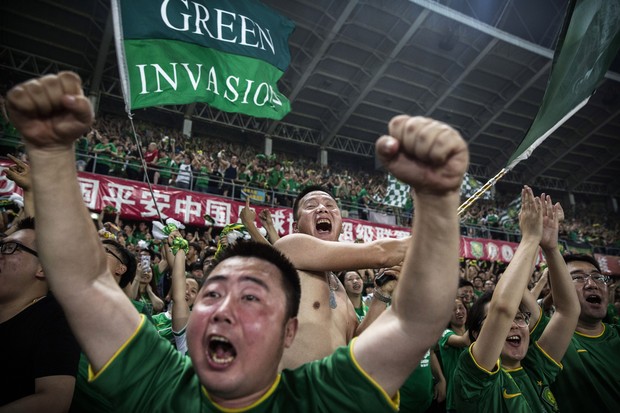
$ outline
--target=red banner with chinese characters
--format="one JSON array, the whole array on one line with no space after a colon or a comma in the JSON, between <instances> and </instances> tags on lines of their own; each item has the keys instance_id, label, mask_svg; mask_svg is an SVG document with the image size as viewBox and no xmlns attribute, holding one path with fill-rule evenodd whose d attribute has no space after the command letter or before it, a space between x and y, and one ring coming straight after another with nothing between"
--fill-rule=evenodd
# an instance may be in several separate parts
<instances>
[{"instance_id":1,"label":"red banner with chinese characters","mask_svg":"<svg viewBox=\"0 0 620 413\"><path fill-rule=\"evenodd\" d=\"M94 211L101 211L105 205L113 205L120 213L122 218L133 220L159 220L152 194L145 183L89 173L80 173L78 178L84 202L88 208ZM173 187L153 186L153 192L163 219L171 217L192 226L208 226L204 216L209 215L214 221L213 225L219 228L231 223L240 222L239 213L245 207L245 203L207 194L177 189ZM489 239L461 237L460 244L460 255L467 259L510 262L519 244ZM384 238L401 238L410 235L409 229L401 227L343 218L343 231L340 237L340 241L352 241L361 239L366 242ZM293 216L291 208L269 208L276 229L281 236L292 233ZM0 197L7 197L14 193L23 193L18 187L2 173L3 169L13 163L7 160L0 160ZM620 275L620 257L595 254L605 273ZM258 213L266 207L261 206L251 206ZM543 260L542 254L539 250L537 264ZM260 223L257 219L256 225L260 227Z\"/></svg>"},{"instance_id":2,"label":"red banner with chinese characters","mask_svg":"<svg viewBox=\"0 0 620 413\"><path fill-rule=\"evenodd\" d=\"M159 220L152 194L145 183L89 173L79 173L78 179L84 202L91 211L101 211L106 204L114 206L123 219L138 220ZM171 217L188 225L197 226L206 226L205 214L214 219L213 225L219 228L231 223L240 222L239 214L245 203L207 194L177 189L173 187L153 186L153 193L163 219ZM409 235L409 229L399 227L343 218L343 230L339 240L350 241L361 239L365 242L383 238L401 238ZM291 208L269 208L277 231L282 236L292 233L293 214ZM1 174L0 189L0 196L7 196L14 192L21 193L21 189ZM267 207L253 206L257 213ZM8 166L11 162L2 162L0 168ZM256 221L258 227L261 223Z\"/></svg>"},{"instance_id":3,"label":"red banner with chinese characters","mask_svg":"<svg viewBox=\"0 0 620 413\"><path fill-rule=\"evenodd\" d=\"M610 275L617 277L620 277L620 257L601 254L594 254L594 255L600 266L602 273Z\"/></svg>"},{"instance_id":4,"label":"red banner with chinese characters","mask_svg":"<svg viewBox=\"0 0 620 413\"><path fill-rule=\"evenodd\" d=\"M519 244L510 242L490 239L485 239L465 237L461 237L460 244L460 256L469 259L473 259L487 261L500 261L506 263L511 261ZM537 266L543 259L541 250L539 249L536 262Z\"/></svg>"}]
</instances>

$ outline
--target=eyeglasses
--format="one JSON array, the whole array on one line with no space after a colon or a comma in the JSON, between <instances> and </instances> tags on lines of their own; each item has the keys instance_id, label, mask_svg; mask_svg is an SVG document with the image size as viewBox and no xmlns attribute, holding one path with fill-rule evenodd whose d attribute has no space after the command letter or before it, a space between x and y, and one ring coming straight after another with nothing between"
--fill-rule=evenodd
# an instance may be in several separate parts
<instances>
[{"instance_id":1,"label":"eyeglasses","mask_svg":"<svg viewBox=\"0 0 620 413\"><path fill-rule=\"evenodd\" d=\"M105 248L106 253L110 254L111 255L118 260L121 264L126 265L120 257L108 248Z\"/></svg>"},{"instance_id":2,"label":"eyeglasses","mask_svg":"<svg viewBox=\"0 0 620 413\"><path fill-rule=\"evenodd\" d=\"M518 312L515 317L514 320L515 324L520 327L527 327L529 324L531 313L529 312Z\"/></svg>"},{"instance_id":3,"label":"eyeglasses","mask_svg":"<svg viewBox=\"0 0 620 413\"><path fill-rule=\"evenodd\" d=\"M572 279L574 283L580 284L584 284L589 278L597 284L608 284L610 280L610 277L602 274L598 272L593 272L588 274L584 273L577 273L571 274Z\"/></svg>"},{"instance_id":4,"label":"eyeglasses","mask_svg":"<svg viewBox=\"0 0 620 413\"><path fill-rule=\"evenodd\" d=\"M4 241L0 243L0 253L4 255L9 255L13 254L17 250L21 250L28 253L38 257L38 253L34 250L22 244L15 241Z\"/></svg>"}]
</instances>

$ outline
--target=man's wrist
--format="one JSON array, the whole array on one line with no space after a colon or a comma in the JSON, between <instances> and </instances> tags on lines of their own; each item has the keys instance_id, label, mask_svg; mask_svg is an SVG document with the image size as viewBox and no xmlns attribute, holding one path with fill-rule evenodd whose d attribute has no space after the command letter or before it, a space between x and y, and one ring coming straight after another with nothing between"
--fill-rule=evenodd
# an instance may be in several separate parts
<instances>
[{"instance_id":1,"label":"man's wrist","mask_svg":"<svg viewBox=\"0 0 620 413\"><path fill-rule=\"evenodd\" d=\"M386 293L379 289L376 286L373 292L373 297L382 302L389 304L391 303L391 295Z\"/></svg>"}]
</instances>

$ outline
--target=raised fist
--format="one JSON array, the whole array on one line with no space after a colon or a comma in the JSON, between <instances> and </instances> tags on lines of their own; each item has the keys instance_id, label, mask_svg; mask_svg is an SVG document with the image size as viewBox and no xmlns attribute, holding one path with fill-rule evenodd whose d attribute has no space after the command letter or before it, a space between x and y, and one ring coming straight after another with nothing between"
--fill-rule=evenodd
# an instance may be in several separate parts
<instances>
[{"instance_id":1,"label":"raised fist","mask_svg":"<svg viewBox=\"0 0 620 413\"><path fill-rule=\"evenodd\" d=\"M389 136L383 136L376 142L376 152L379 158L391 173L398 179L410 185L419 193L425 193L441 195L460 191L462 178L467 169L469 158L467 145L458 132L446 124L429 118L401 115L393 118L389 124Z\"/></svg>"},{"instance_id":2,"label":"raised fist","mask_svg":"<svg viewBox=\"0 0 620 413\"><path fill-rule=\"evenodd\" d=\"M42 149L65 149L72 148L73 141L88 131L92 124L94 116L90 103L83 93L82 89L81 80L78 75L72 72L61 72L57 75L48 75L19 84L10 90L7 95L7 106L11 122L21 133L26 143L32 147Z\"/></svg>"}]
</instances>

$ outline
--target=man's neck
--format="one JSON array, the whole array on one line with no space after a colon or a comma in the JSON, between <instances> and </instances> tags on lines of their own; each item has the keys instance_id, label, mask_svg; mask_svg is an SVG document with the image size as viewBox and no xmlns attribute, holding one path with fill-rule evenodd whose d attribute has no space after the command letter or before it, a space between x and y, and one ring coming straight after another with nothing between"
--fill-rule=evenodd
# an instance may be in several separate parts
<instances>
[{"instance_id":1,"label":"man's neck","mask_svg":"<svg viewBox=\"0 0 620 413\"><path fill-rule=\"evenodd\" d=\"M603 332L604 328L602 321L603 320L587 321L579 319L576 331L581 334L591 336L595 336L599 335Z\"/></svg>"},{"instance_id":2,"label":"man's neck","mask_svg":"<svg viewBox=\"0 0 620 413\"><path fill-rule=\"evenodd\" d=\"M211 393L209 393L212 401L219 406L228 409L242 409L247 407L255 403L259 400L275 385L276 379L268 386L250 395L238 398L230 399L225 396L218 395Z\"/></svg>"},{"instance_id":3,"label":"man's neck","mask_svg":"<svg viewBox=\"0 0 620 413\"><path fill-rule=\"evenodd\" d=\"M34 292L29 294L18 297L11 301L0 304L0 323L6 322L20 313L24 310L37 302L46 296L46 292Z\"/></svg>"},{"instance_id":4,"label":"man's neck","mask_svg":"<svg viewBox=\"0 0 620 413\"><path fill-rule=\"evenodd\" d=\"M356 309L362 307L362 303L361 294L349 293L347 293L348 297Z\"/></svg>"}]
</instances>

